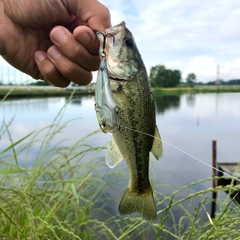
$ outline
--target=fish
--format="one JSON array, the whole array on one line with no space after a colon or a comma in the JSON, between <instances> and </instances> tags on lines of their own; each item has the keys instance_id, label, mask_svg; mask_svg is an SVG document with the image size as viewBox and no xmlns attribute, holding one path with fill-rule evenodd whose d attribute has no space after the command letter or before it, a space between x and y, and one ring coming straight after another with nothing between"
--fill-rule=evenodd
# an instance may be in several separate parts
<instances>
[{"instance_id":1,"label":"fish","mask_svg":"<svg viewBox=\"0 0 240 240\"><path fill-rule=\"evenodd\" d=\"M154 96L153 95L145 66L135 42L133 35L127 27L124 21L119 24L105 30L105 34L114 36L114 41L107 41L105 46L107 74L110 81L110 86L113 98L117 106L120 128L113 132L108 147L106 157L106 163L110 168L114 167L124 159L126 161L129 173L129 182L125 192L120 202L118 209L119 214L124 216L137 212L146 220L153 221L157 219L157 212L153 195L153 191L149 178L149 156L151 151L157 160L162 156L163 149L160 134L156 124Z\"/></svg>"}]
</instances>

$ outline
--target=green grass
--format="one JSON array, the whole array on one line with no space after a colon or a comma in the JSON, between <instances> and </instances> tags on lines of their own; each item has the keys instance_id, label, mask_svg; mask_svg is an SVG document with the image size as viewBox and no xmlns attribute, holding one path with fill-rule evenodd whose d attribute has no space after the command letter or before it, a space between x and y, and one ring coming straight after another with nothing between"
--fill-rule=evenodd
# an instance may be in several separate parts
<instances>
[{"instance_id":1,"label":"green grass","mask_svg":"<svg viewBox=\"0 0 240 240\"><path fill-rule=\"evenodd\" d=\"M8 88L4 89L0 89L0 97L4 98L4 99L8 98L12 98L37 97L59 96L69 96L71 95L73 91L72 91L59 88L52 89L54 88L48 89L47 87L43 87L39 89L33 88L29 88L27 87L23 89L19 88L18 89L17 86L15 88L9 89ZM93 91L89 91L86 89L81 89L74 92L75 97L76 95L93 94Z\"/></svg>"},{"instance_id":2,"label":"green grass","mask_svg":"<svg viewBox=\"0 0 240 240\"><path fill-rule=\"evenodd\" d=\"M42 89L28 88L27 85L25 89L21 89L16 87L12 89L0 89L0 97L5 98L11 98L32 97L37 97L58 96L70 96L72 92L73 91L66 91L68 90L58 88L54 89L48 89L44 87ZM164 88L153 88L153 92L156 94L173 94L194 93L202 93L223 92L240 92L240 86L207 86L201 87L198 86L194 87L186 87ZM75 91L74 95L94 94L94 91L90 91L90 92L86 89L82 89Z\"/></svg>"},{"instance_id":3,"label":"green grass","mask_svg":"<svg viewBox=\"0 0 240 240\"><path fill-rule=\"evenodd\" d=\"M156 94L175 94L192 93L215 93L222 92L240 92L240 86L205 86L203 87L198 86L194 87L184 87L166 88L153 88L153 92Z\"/></svg>"},{"instance_id":4,"label":"green grass","mask_svg":"<svg viewBox=\"0 0 240 240\"><path fill-rule=\"evenodd\" d=\"M239 239L240 233L239 206L233 205L227 196L223 202L221 198L217 202L220 208L216 215L215 219L211 219L206 209L212 201L209 195L214 189L211 188L188 194L184 194L185 190L191 190L193 186L212 179L211 178L198 181L182 188L168 196L164 196L159 193L155 194L159 218L157 222L147 222L140 218L121 218L115 213L110 212L108 208L116 209L124 189L116 189L115 184L120 181L127 181L128 177L125 163L118 167L119 171L101 170L105 166L104 159L98 157L101 151L107 151L104 146L95 147L91 145L91 137L95 136L94 132L82 138L73 145L69 147L63 139L58 139L58 134L66 127L68 123L61 124L61 119L68 104L66 104L50 126L30 133L17 141L13 141L11 136L10 127L13 120L7 123L3 121L0 131L0 138L6 134L9 139L9 146L0 150L0 239L17 239L52 240L59 239L63 240L82 239L123 239L151 239L172 239ZM24 167L19 163L23 157L28 161L33 160L30 154L32 148L38 149L33 163ZM237 187L228 186L224 187L217 187L215 191L229 190L234 191ZM178 219L173 213L176 208L181 209L181 215ZM110 197L107 193L110 189L116 197ZM197 199L199 203L193 207L190 203ZM186 208L186 202L191 205ZM170 226L168 221L173 222Z\"/></svg>"}]
</instances>

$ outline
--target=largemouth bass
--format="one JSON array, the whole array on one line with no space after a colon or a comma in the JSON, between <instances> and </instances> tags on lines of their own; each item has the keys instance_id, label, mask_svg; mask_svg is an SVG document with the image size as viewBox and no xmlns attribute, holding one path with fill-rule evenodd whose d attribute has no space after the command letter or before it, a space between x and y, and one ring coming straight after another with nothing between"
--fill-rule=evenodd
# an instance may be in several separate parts
<instances>
[{"instance_id":1,"label":"largemouth bass","mask_svg":"<svg viewBox=\"0 0 240 240\"><path fill-rule=\"evenodd\" d=\"M120 128L112 134L106 158L106 162L109 167L114 167L124 158L128 167L130 177L128 186L119 205L119 215L128 215L135 212L139 212L144 219L151 220L155 220L157 215L156 208L154 201L152 188L149 179L149 154L151 151L157 160L162 156L162 145L159 132L156 125L155 114L155 109L153 96L145 67L140 54L138 50L132 34L126 27L125 22L123 22L118 25L107 29L105 33L113 35L115 40L106 42L106 59L108 75L110 80L112 95L118 108L118 116L120 120Z\"/></svg>"}]
</instances>

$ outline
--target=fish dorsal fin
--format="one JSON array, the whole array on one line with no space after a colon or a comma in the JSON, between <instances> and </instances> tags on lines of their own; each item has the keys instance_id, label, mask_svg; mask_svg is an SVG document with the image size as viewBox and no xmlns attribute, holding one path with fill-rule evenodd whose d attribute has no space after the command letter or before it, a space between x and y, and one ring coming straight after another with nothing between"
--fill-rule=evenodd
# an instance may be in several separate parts
<instances>
[{"instance_id":1,"label":"fish dorsal fin","mask_svg":"<svg viewBox=\"0 0 240 240\"><path fill-rule=\"evenodd\" d=\"M156 124L155 129L154 138L152 147L151 151L153 155L154 155L157 160L161 157L163 152L162 143L159 131L157 126Z\"/></svg>"},{"instance_id":2,"label":"fish dorsal fin","mask_svg":"<svg viewBox=\"0 0 240 240\"><path fill-rule=\"evenodd\" d=\"M113 137L112 137L108 147L108 151L106 157L106 163L110 168L114 168L117 164L121 162L123 158L119 150L119 149L116 144Z\"/></svg>"}]
</instances>

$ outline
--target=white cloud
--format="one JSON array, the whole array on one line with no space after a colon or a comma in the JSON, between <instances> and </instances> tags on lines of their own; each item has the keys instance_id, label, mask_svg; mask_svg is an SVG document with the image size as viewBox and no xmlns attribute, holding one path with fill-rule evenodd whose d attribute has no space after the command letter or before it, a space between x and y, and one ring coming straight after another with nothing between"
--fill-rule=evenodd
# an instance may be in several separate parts
<instances>
[{"instance_id":1,"label":"white cloud","mask_svg":"<svg viewBox=\"0 0 240 240\"><path fill-rule=\"evenodd\" d=\"M196 56L188 60L187 62L178 61L168 62L164 63L166 67L172 69L181 69L182 73L182 79L185 80L188 74L192 72L196 74L198 83L199 82L205 82L212 81L216 80L217 76L217 65L219 65L219 77L222 79L229 79L240 78L240 58L236 58L235 60L231 61L224 61L220 63L219 63L215 57L207 56Z\"/></svg>"},{"instance_id":2,"label":"white cloud","mask_svg":"<svg viewBox=\"0 0 240 240\"><path fill-rule=\"evenodd\" d=\"M227 80L234 78L240 78L240 70L238 49L240 49L240 33L238 25L240 21L240 7L238 0L229 1L225 0L211 1L207 1L203 2L199 0L192 1L190 0L161 0L163 1L153 0L146 1L140 0L120 0L112 1L106 0L102 2L109 8L112 15L113 25L125 20L128 27L133 33L139 49L141 53L147 69L149 70L153 63L160 64L178 69L183 73L183 79L190 72L194 72L198 76L198 80L204 82L216 79L216 70L217 64L220 64L220 78ZM132 12L128 9L126 13L127 6L131 6Z\"/></svg>"},{"instance_id":3,"label":"white cloud","mask_svg":"<svg viewBox=\"0 0 240 240\"><path fill-rule=\"evenodd\" d=\"M225 0L211 1L193 0L148 0L147 2L143 0L101 0L101 2L108 7L111 13L112 24L115 25L124 20L134 36L148 72L152 66L158 64L162 64L169 68L179 69L182 73L184 79L188 73L193 72L197 75L199 81L209 81L216 79L216 66L220 63L220 78L226 80L240 78L240 59L239 55L240 43L240 32L238 24L240 21L240 6L238 0L229 1ZM0 57L0 63L2 67L7 66L3 58ZM96 77L96 73L94 73L94 80Z\"/></svg>"},{"instance_id":4,"label":"white cloud","mask_svg":"<svg viewBox=\"0 0 240 240\"><path fill-rule=\"evenodd\" d=\"M185 79L189 73L194 72L197 76L197 81L211 81L216 79L217 71L217 64L218 64L215 58L210 56L195 56L187 62L186 67L184 65L183 70L184 68L183 74L183 78Z\"/></svg>"},{"instance_id":5,"label":"white cloud","mask_svg":"<svg viewBox=\"0 0 240 240\"><path fill-rule=\"evenodd\" d=\"M119 12L120 11L114 10L111 12L111 20L113 25L116 25L123 21L124 17L124 15Z\"/></svg>"}]
</instances>

